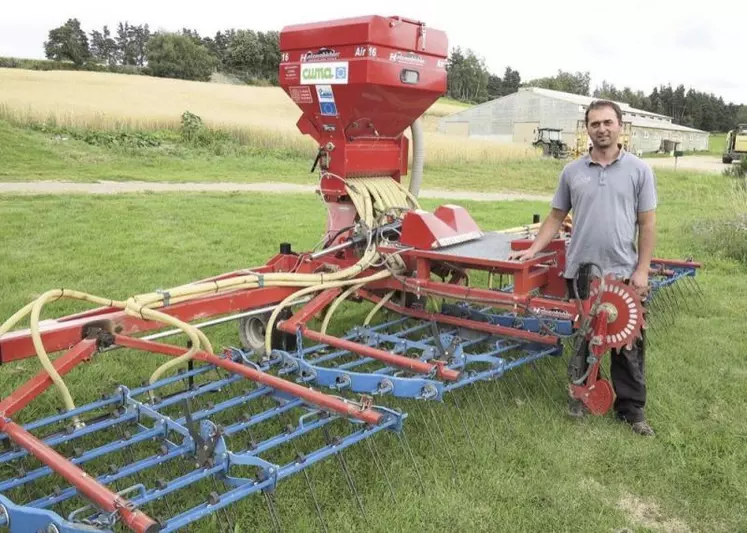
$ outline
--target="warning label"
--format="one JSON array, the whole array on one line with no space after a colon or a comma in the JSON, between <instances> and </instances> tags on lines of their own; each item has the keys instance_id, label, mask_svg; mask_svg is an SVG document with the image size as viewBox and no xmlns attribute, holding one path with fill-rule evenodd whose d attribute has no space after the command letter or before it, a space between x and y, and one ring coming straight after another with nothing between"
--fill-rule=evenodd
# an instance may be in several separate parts
<instances>
[{"instance_id":1,"label":"warning label","mask_svg":"<svg viewBox=\"0 0 747 533\"><path fill-rule=\"evenodd\" d=\"M313 102L312 94L310 86L296 86L294 87L290 87L289 90L290 96L293 101L299 104L312 104Z\"/></svg>"}]
</instances>

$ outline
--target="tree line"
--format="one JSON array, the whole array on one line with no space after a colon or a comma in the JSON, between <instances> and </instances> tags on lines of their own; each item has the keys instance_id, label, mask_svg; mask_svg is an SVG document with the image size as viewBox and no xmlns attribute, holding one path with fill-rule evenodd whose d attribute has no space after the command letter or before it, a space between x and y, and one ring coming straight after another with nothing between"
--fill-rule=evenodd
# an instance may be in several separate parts
<instances>
[{"instance_id":1,"label":"tree line","mask_svg":"<svg viewBox=\"0 0 747 533\"><path fill-rule=\"evenodd\" d=\"M727 131L742 123L747 123L747 106L725 102L722 97L698 91L680 84L674 88L670 85L654 87L648 95L641 91L634 91L627 87L620 89L605 81L592 90L590 72L567 72L560 70L553 76L522 81L520 73L508 66L501 78L486 67L485 61L470 50L463 51L458 46L451 53L447 63L448 79L448 96L454 99L478 104L516 92L521 87L537 87L626 103L635 108L672 117L674 123L708 131Z\"/></svg>"},{"instance_id":2,"label":"tree line","mask_svg":"<svg viewBox=\"0 0 747 533\"><path fill-rule=\"evenodd\" d=\"M72 19L50 31L44 46L46 59L71 62L80 67L92 65L116 69L126 67L141 73L157 76L206 81L216 72L232 75L247 83L277 85L280 59L279 35L277 31L262 32L244 29L230 29L218 32L213 36L201 36L197 30L184 28L177 32L151 31L148 24L134 25L125 20L112 29L107 26L85 33L78 19ZM671 116L676 123L708 131L726 131L741 123L747 123L747 106L724 102L723 98L680 85L656 87L648 94L625 87L620 89L605 81L592 90L590 73L558 71L556 75L523 81L519 71L507 66L501 76L490 71L483 59L470 49L464 50L457 46L450 53L447 61L448 83L447 96L468 103L481 103L514 93L521 87L539 87L576 94L616 100L646 111Z\"/></svg>"},{"instance_id":3,"label":"tree line","mask_svg":"<svg viewBox=\"0 0 747 533\"><path fill-rule=\"evenodd\" d=\"M79 67L93 64L111 67L132 67L144 74L201 81L208 81L214 72L221 72L235 76L247 83L262 84L277 84L277 73L280 60L279 33L275 31L265 32L241 29L230 29L218 32L213 36L201 36L197 30L184 28L176 32L152 31L148 24L133 25L126 21L111 29L107 26L88 32L84 31L79 20L74 17L61 26L50 30L44 48L46 58L55 61L68 61Z\"/></svg>"}]
</instances>

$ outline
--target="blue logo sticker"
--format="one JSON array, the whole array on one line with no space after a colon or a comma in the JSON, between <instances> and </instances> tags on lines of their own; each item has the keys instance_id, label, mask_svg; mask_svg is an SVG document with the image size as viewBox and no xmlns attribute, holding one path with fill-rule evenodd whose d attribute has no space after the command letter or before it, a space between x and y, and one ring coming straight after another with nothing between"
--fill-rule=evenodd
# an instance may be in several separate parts
<instances>
[{"instance_id":1,"label":"blue logo sticker","mask_svg":"<svg viewBox=\"0 0 747 533\"><path fill-rule=\"evenodd\" d=\"M337 79L346 79L347 77L347 68L345 67L337 67L335 73L336 80Z\"/></svg>"},{"instance_id":2,"label":"blue logo sticker","mask_svg":"<svg viewBox=\"0 0 747 533\"><path fill-rule=\"evenodd\" d=\"M333 102L320 102L320 111L322 115L331 116L336 116L337 114L336 104Z\"/></svg>"}]
</instances>

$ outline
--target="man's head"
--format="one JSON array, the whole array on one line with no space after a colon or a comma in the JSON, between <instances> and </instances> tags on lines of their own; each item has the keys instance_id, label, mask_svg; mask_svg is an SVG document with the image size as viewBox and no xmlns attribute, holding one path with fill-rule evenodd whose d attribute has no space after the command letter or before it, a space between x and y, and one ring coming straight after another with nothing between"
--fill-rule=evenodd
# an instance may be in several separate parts
<instances>
[{"instance_id":1,"label":"man's head","mask_svg":"<svg viewBox=\"0 0 747 533\"><path fill-rule=\"evenodd\" d=\"M616 103L606 100L595 100L587 107L585 117L587 131L594 147L601 149L607 148L611 146L617 146L619 137L622 129L622 112L620 108Z\"/></svg>"}]
</instances>

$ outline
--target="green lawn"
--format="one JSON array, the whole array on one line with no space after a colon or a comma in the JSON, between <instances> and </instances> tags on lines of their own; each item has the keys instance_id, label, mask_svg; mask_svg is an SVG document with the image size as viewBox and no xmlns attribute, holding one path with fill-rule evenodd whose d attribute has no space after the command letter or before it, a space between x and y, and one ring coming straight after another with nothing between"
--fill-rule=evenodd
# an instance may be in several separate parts
<instances>
[{"instance_id":1,"label":"green lawn","mask_svg":"<svg viewBox=\"0 0 747 533\"><path fill-rule=\"evenodd\" d=\"M716 155L722 155L725 149L726 143L726 133L715 133L710 135L709 144L709 152Z\"/></svg>"},{"instance_id":2,"label":"green lawn","mask_svg":"<svg viewBox=\"0 0 747 533\"><path fill-rule=\"evenodd\" d=\"M734 196L723 176L662 175L658 255L680 258L692 255L706 264L698 279L705 293L703 305L691 301L672 328L659 330L648 353L649 417L659 436L654 440L640 439L608 417L572 422L563 416L564 391L555 380L545 381L549 395L532 370L491 384L483 383L449 397L443 405L378 399L409 412L405 430L427 489L421 495L412 462L393 437L384 434L376 442L397 499L393 502L365 444L348 451L345 455L367 513L363 519L334 458L310 471L330 531L489 531L648 532L734 532L747 530L747 418L746 370L747 333L742 326L747 310L747 266L721 254L715 238L696 232L702 219L728 216L743 198ZM0 280L0 316L4 319L45 289L63 286L119 298L266 261L284 240L300 251L314 246L324 227L325 209L313 196L242 194L146 194L109 197L0 197ZM74 372L67 380L78 403L90 401L120 382L132 385L146 379L161 360L125 351L105 354ZM316 515L302 474L282 482L275 496L282 527L289 531L319 530ZM545 213L546 203L512 202L497 204L463 202L484 230L524 223L535 213ZM271 529L265 502L259 495L235 507L236 531ZM10 391L39 368L34 360L0 367L0 391ZM29 420L60 405L52 391L22 413L21 420ZM208 331L216 347L239 343L233 326ZM369 308L357 310L351 303L336 331L360 321ZM52 304L44 316L54 316L75 309L67 303ZM207 519L189 531L217 531L217 522ZM457 173L443 172L441 179L461 189ZM515 189L513 179L495 168L495 179ZM422 201L424 209L433 209L439 201ZM556 169L545 170L548 181Z\"/></svg>"}]
</instances>

